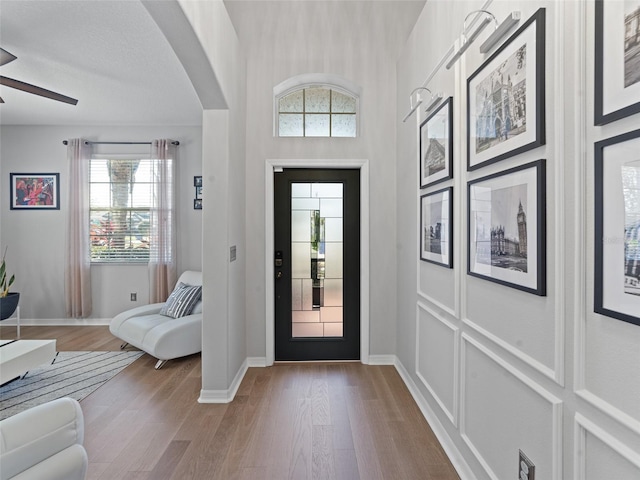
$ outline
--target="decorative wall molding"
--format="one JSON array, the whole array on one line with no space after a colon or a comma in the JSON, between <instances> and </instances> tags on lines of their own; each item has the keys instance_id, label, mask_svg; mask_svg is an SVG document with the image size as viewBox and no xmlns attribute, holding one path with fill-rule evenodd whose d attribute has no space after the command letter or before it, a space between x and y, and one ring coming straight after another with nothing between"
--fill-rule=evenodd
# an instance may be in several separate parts
<instances>
[{"instance_id":1,"label":"decorative wall molding","mask_svg":"<svg viewBox=\"0 0 640 480\"><path fill-rule=\"evenodd\" d=\"M557 378L557 371L545 365L499 337L480 326L468 318L464 318L463 322L477 332L524 362L547 377L560 384Z\"/></svg>"},{"instance_id":2,"label":"decorative wall molding","mask_svg":"<svg viewBox=\"0 0 640 480\"><path fill-rule=\"evenodd\" d=\"M624 426L624 427L628 428L638 434L640 434L640 420L637 419L629 415L623 411L615 407L595 394L586 389L576 390L576 395L584 400Z\"/></svg>"},{"instance_id":3,"label":"decorative wall molding","mask_svg":"<svg viewBox=\"0 0 640 480\"><path fill-rule=\"evenodd\" d=\"M466 461L454 442L425 398L400 360L396 358L395 367L419 408L444 450L459 476L461 480L476 480L477 477Z\"/></svg>"},{"instance_id":4,"label":"decorative wall molding","mask_svg":"<svg viewBox=\"0 0 640 480\"><path fill-rule=\"evenodd\" d=\"M587 418L577 412L574 418L574 450L573 454L574 464L574 480L582 480L588 477L585 452L587 452L586 447L587 433L591 434L597 438L611 449L634 465L640 470L640 455L637 449L633 449L623 443Z\"/></svg>"},{"instance_id":5,"label":"decorative wall molding","mask_svg":"<svg viewBox=\"0 0 640 480\"><path fill-rule=\"evenodd\" d=\"M588 84L586 79L593 79L593 58L586 53L593 45L589 32L594 21L593 11L588 15L588 5L581 1L577 4L578 12L577 28L574 33L574 40L576 51L576 72L573 77L577 83L574 87L585 93L575 104L573 119L576 133L574 143L576 158L573 169L574 173L575 198L574 205L575 238L573 260L576 283L573 305L575 321L573 362L574 366L574 374L573 389L576 395L625 427L640 435L640 421L621 410L588 389L586 385L587 323L589 316L593 316L593 298L589 298L588 294L593 292L593 248L588 248L587 238L591 238L593 232L588 229L589 223L588 218L593 218L593 205L587 201L590 188L588 184L587 166L593 164L593 145L595 141L605 139L612 134L602 134L603 127L593 127L593 109L587 107L593 102L593 80ZM586 58L592 58L588 64Z\"/></svg>"},{"instance_id":6,"label":"decorative wall molding","mask_svg":"<svg viewBox=\"0 0 640 480\"><path fill-rule=\"evenodd\" d=\"M566 228L565 173L565 162L561 161L565 154L565 108L547 108L554 112L553 123L554 139L553 146L547 145L549 151L553 150L551 165L553 165L554 179L553 188L555 205L553 210L555 217L554 228L555 234L551 236L554 240L554 304L554 357L553 380L561 386L565 385L564 373L566 304L564 294L566 287L566 251L565 247L567 235ZM565 48L558 48L553 51L554 65L554 74L553 101L550 105L557 103L556 95L563 95L566 75ZM563 36L566 29L564 9L564 1L555 7L554 40L550 45L564 45ZM547 233L547 244L550 237Z\"/></svg>"},{"instance_id":7,"label":"decorative wall molding","mask_svg":"<svg viewBox=\"0 0 640 480\"><path fill-rule=\"evenodd\" d=\"M500 480L493 471L488 463L466 432L465 403L467 399L465 393L465 383L466 373L465 362L467 345L471 345L551 405L552 411L552 427L553 431L551 440L552 446L552 480L562 480L563 455L562 428L562 416L563 402L540 385L483 345L465 333L462 333L460 369L461 381L459 414L460 422L460 436L482 466L489 477L495 480Z\"/></svg>"},{"instance_id":8,"label":"decorative wall molding","mask_svg":"<svg viewBox=\"0 0 640 480\"><path fill-rule=\"evenodd\" d=\"M416 369L416 375L434 399L442 411L453 425L457 427L458 423L459 385L459 328L425 305L418 301L416 309L416 357L415 361ZM453 332L453 370L454 374L453 383L453 404L450 409L440 398L429 382L419 370L421 346L420 343L420 310L425 311L435 319Z\"/></svg>"},{"instance_id":9,"label":"decorative wall molding","mask_svg":"<svg viewBox=\"0 0 640 480\"><path fill-rule=\"evenodd\" d=\"M421 290L420 285L420 261L418 264L418 283L417 292L420 297L431 304L435 307L445 312L455 319L459 318L456 310L444 304Z\"/></svg>"}]
</instances>

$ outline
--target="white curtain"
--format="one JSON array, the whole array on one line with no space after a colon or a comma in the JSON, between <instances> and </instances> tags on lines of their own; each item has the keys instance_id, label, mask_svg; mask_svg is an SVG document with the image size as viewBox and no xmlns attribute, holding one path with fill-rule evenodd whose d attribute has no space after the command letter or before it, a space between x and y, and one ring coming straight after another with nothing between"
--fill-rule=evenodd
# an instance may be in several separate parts
<instances>
[{"instance_id":1,"label":"white curtain","mask_svg":"<svg viewBox=\"0 0 640 480\"><path fill-rule=\"evenodd\" d=\"M175 191L174 185L176 148L169 139L160 139L152 142L151 156L153 168L152 201L150 216L150 259L149 263L150 297L150 303L164 302L171 292L176 282L176 224L174 207Z\"/></svg>"},{"instance_id":2,"label":"white curtain","mask_svg":"<svg viewBox=\"0 0 640 480\"><path fill-rule=\"evenodd\" d=\"M66 249L65 276L65 293L66 313L69 318L79 318L88 317L92 311L91 280L89 244L89 173L91 154L91 147L81 139L73 139L68 141L67 154L69 166L69 179L68 183L69 207Z\"/></svg>"}]
</instances>

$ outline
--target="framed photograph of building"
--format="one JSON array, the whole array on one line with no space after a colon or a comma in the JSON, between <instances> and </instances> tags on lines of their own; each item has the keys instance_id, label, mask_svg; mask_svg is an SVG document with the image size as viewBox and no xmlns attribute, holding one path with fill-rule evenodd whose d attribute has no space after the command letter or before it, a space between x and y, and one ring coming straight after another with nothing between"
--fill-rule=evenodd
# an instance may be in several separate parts
<instances>
[{"instance_id":1,"label":"framed photograph of building","mask_svg":"<svg viewBox=\"0 0 640 480\"><path fill-rule=\"evenodd\" d=\"M535 148L545 143L545 9L541 8L530 18L467 79L467 170L473 170Z\"/></svg>"},{"instance_id":2,"label":"framed photograph of building","mask_svg":"<svg viewBox=\"0 0 640 480\"><path fill-rule=\"evenodd\" d=\"M421 196L420 209L420 260L440 265L449 268L453 268L453 205L452 186L430 193Z\"/></svg>"},{"instance_id":3,"label":"framed photograph of building","mask_svg":"<svg viewBox=\"0 0 640 480\"><path fill-rule=\"evenodd\" d=\"M594 121L595 125L603 125L640 112L640 0L609 1L595 0L595 76Z\"/></svg>"},{"instance_id":4,"label":"framed photograph of building","mask_svg":"<svg viewBox=\"0 0 640 480\"><path fill-rule=\"evenodd\" d=\"M595 225L594 312L638 325L640 325L640 129L595 143Z\"/></svg>"},{"instance_id":5,"label":"framed photograph of building","mask_svg":"<svg viewBox=\"0 0 640 480\"><path fill-rule=\"evenodd\" d=\"M59 191L59 173L10 173L10 184L11 200L10 209L15 210L25 210L29 209L48 210L60 210Z\"/></svg>"},{"instance_id":6,"label":"framed photograph of building","mask_svg":"<svg viewBox=\"0 0 640 480\"><path fill-rule=\"evenodd\" d=\"M545 160L538 160L533 162L468 182L468 274L474 276L541 296L546 295L546 183Z\"/></svg>"},{"instance_id":7,"label":"framed photograph of building","mask_svg":"<svg viewBox=\"0 0 640 480\"><path fill-rule=\"evenodd\" d=\"M424 188L444 181L453 177L453 99L450 97L420 125L420 187Z\"/></svg>"}]
</instances>

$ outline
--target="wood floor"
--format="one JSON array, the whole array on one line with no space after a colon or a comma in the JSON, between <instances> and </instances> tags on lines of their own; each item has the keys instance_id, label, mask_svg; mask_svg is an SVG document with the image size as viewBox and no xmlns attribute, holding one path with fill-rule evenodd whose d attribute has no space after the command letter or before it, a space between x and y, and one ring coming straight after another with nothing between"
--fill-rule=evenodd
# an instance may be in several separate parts
<instances>
[{"instance_id":1,"label":"wood floor","mask_svg":"<svg viewBox=\"0 0 640 480\"><path fill-rule=\"evenodd\" d=\"M81 402L85 418L85 445L90 460L87 479L152 480L219 479L223 480L314 479L349 479L447 480L459 478L395 369L390 366L368 366L357 363L280 364L267 368L249 368L233 402L229 404L197 404L201 387L200 356L196 355L169 362L159 371L154 370L155 358L145 355ZM56 338L58 351L87 350L118 350L121 342L110 335L107 327L22 327L22 338ZM0 327L0 338L12 338L16 333L14 327Z\"/></svg>"}]
</instances>

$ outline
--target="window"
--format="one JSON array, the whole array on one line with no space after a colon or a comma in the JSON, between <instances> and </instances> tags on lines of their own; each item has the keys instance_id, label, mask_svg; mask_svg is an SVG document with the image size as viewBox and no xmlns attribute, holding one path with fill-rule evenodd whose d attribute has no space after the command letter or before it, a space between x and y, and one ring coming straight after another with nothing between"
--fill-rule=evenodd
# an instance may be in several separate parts
<instances>
[{"instance_id":1,"label":"window","mask_svg":"<svg viewBox=\"0 0 640 480\"><path fill-rule=\"evenodd\" d=\"M90 168L90 254L91 262L98 263L112 262L145 263L149 261L150 211L153 191L152 160L141 158L119 156L115 158L92 158Z\"/></svg>"},{"instance_id":2,"label":"window","mask_svg":"<svg viewBox=\"0 0 640 480\"><path fill-rule=\"evenodd\" d=\"M276 98L278 115L278 136L283 137L356 137L357 127L357 97L344 90L332 87L318 86L305 86L285 93Z\"/></svg>"}]
</instances>

